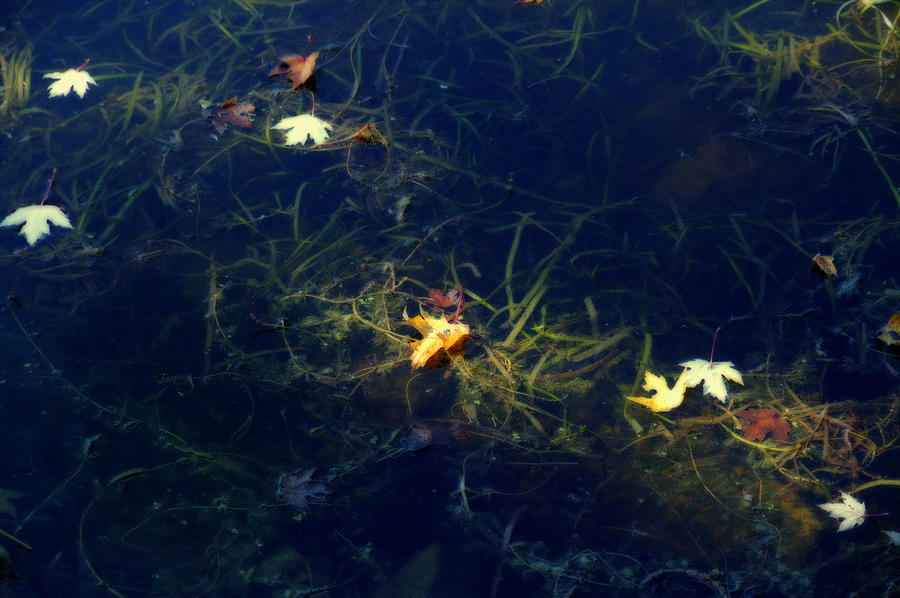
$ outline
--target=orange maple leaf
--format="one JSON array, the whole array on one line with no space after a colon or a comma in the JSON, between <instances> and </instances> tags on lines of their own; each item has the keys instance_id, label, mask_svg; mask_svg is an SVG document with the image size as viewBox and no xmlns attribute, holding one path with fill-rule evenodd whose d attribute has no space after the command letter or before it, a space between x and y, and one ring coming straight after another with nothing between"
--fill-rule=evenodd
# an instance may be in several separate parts
<instances>
[{"instance_id":1,"label":"orange maple leaf","mask_svg":"<svg viewBox=\"0 0 900 598\"><path fill-rule=\"evenodd\" d=\"M469 326L458 321L450 323L443 314L439 318L426 315L420 315L410 318L404 313L404 319L421 333L423 338L412 343L411 365L413 370L423 366L435 366L444 355L451 357L461 352L463 343L469 336Z\"/></svg>"},{"instance_id":2,"label":"orange maple leaf","mask_svg":"<svg viewBox=\"0 0 900 598\"><path fill-rule=\"evenodd\" d=\"M269 78L284 74L291 83L295 90L304 84L312 75L315 68L316 62L319 52L315 51L305 57L298 55L290 55L279 58L280 64L269 73Z\"/></svg>"},{"instance_id":3,"label":"orange maple leaf","mask_svg":"<svg viewBox=\"0 0 900 598\"><path fill-rule=\"evenodd\" d=\"M244 128L252 128L252 116L255 110L255 105L248 103L237 103L237 97L233 97L224 103L215 114L210 117L214 128L219 135L223 134L228 124Z\"/></svg>"},{"instance_id":4,"label":"orange maple leaf","mask_svg":"<svg viewBox=\"0 0 900 598\"><path fill-rule=\"evenodd\" d=\"M819 270L824 277L837 276L837 272L833 256L828 256L817 253L812 259Z\"/></svg>"}]
</instances>

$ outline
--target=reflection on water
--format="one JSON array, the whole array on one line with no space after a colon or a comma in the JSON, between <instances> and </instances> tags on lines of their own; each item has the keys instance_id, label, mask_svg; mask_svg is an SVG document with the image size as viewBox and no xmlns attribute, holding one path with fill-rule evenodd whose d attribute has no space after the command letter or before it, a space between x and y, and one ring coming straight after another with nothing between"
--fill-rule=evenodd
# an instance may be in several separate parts
<instances>
[{"instance_id":1,"label":"reflection on water","mask_svg":"<svg viewBox=\"0 0 900 598\"><path fill-rule=\"evenodd\" d=\"M0 479L0 521L4 590L18 595L213 596L667 596L890 595L896 585L898 396L900 338L897 245L898 10L893 3L730 2L726 5L490 0L464 2L279 0L60 3L20 0L0 15L3 215L31 205L1 231L0 283L9 293L0 322L5 462ZM52 81L63 81L73 92L50 98Z\"/></svg>"}]
</instances>

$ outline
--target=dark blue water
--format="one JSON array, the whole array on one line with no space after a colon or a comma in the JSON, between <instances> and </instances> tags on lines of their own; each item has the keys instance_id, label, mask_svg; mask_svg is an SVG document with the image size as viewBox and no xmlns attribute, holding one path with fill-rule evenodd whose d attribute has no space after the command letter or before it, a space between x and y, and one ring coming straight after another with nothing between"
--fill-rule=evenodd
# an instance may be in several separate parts
<instances>
[{"instance_id":1,"label":"dark blue water","mask_svg":"<svg viewBox=\"0 0 900 598\"><path fill-rule=\"evenodd\" d=\"M8 596L882 596L897 592L897 445L898 281L897 7L887 3L657 3L469 1L59 2L9 2L0 10L2 214L45 200L69 217L30 246L14 224L0 229L0 288L7 294L0 320L0 418L4 456L0 472L0 583ZM689 359L733 362L744 383L727 382L724 400L682 385L682 404L658 414L624 397L652 395L641 387L646 372L664 376L668 394ZM327 140L289 146L278 122L304 113L328 126ZM48 97L46 74L75 69L95 81L83 96ZM818 505L839 501L843 490L866 503L847 532ZM287 56L315 54L315 70L301 85L271 74ZM462 344L446 340L449 329L466 325ZM837 275L824 271L814 257L832 257ZM427 365L413 369L409 358L426 349ZM404 321L427 315L425 329Z\"/></svg>"}]
</instances>

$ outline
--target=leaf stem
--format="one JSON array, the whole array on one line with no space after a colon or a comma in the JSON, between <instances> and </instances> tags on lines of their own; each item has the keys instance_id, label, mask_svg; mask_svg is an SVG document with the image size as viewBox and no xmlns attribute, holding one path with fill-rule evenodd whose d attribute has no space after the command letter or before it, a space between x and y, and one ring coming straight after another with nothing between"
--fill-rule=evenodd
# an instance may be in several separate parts
<instances>
[{"instance_id":1,"label":"leaf stem","mask_svg":"<svg viewBox=\"0 0 900 598\"><path fill-rule=\"evenodd\" d=\"M710 360L709 358L710 366L711 367L712 367L714 351L718 333L721 329L721 327L717 327L714 333L710 354Z\"/></svg>"},{"instance_id":2,"label":"leaf stem","mask_svg":"<svg viewBox=\"0 0 900 598\"><path fill-rule=\"evenodd\" d=\"M48 198L54 182L56 173L56 168L54 168L52 172L51 178L46 191L40 203L41 206L43 206Z\"/></svg>"},{"instance_id":3,"label":"leaf stem","mask_svg":"<svg viewBox=\"0 0 900 598\"><path fill-rule=\"evenodd\" d=\"M462 301L463 299L463 288L460 284L458 303L456 311L455 316L451 323L456 324L460 315Z\"/></svg>"}]
</instances>

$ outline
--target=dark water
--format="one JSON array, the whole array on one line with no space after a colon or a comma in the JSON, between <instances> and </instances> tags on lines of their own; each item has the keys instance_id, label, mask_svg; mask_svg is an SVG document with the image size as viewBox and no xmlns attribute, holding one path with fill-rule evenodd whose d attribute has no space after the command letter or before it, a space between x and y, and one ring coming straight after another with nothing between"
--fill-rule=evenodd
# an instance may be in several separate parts
<instances>
[{"instance_id":1,"label":"dark water","mask_svg":"<svg viewBox=\"0 0 900 598\"><path fill-rule=\"evenodd\" d=\"M898 188L897 7L891 3L756 3L413 1L6 2L0 15L3 76L0 198L5 215L46 198L71 220L29 246L13 227L1 229L0 286L9 295L0 318L0 417L5 452L0 474L3 596L885 596L897 594L897 525L898 351ZM671 411L655 413L624 396L643 396L644 372L664 375L667 394L688 360L731 361L743 377L720 402L696 384ZM327 141L289 147L277 122L301 114L313 114L331 128ZM93 84L83 96L48 97L45 74L75 69L86 60ZM297 88L273 72L285 56L317 53L315 73ZM817 504L839 501L843 490L866 503L847 532ZM441 335L463 324L470 326L461 346ZM419 331L403 319L444 314ZM428 365L413 369L409 359L430 346Z\"/></svg>"}]
</instances>

